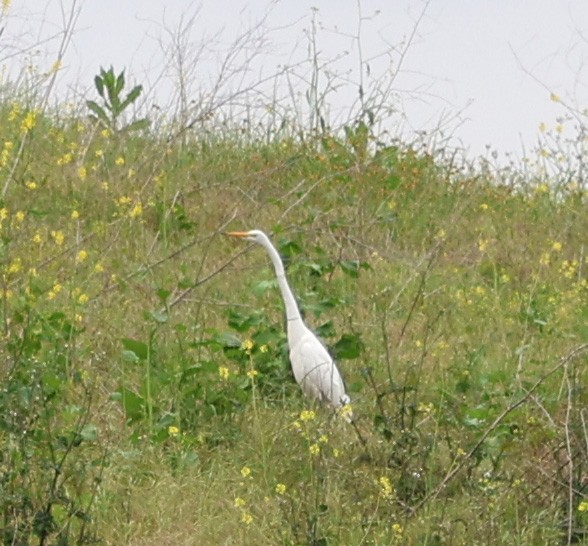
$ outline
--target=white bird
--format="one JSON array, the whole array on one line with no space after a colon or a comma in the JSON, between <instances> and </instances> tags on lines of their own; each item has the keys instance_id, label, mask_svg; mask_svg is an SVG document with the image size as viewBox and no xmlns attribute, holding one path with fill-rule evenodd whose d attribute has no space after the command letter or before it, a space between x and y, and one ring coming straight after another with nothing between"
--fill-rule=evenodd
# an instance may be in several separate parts
<instances>
[{"instance_id":1,"label":"white bird","mask_svg":"<svg viewBox=\"0 0 588 546\"><path fill-rule=\"evenodd\" d=\"M303 321L293 293L286 279L284 267L278 252L272 244L267 235L258 229L245 232L228 232L227 235L253 241L265 248L274 266L275 272L285 307L287 322L287 334L291 367L295 378L305 395L338 409L350 403L350 399L346 392L344 382L336 365L325 347L312 331L307 327ZM350 407L342 412L347 421L351 421L352 417Z\"/></svg>"}]
</instances>

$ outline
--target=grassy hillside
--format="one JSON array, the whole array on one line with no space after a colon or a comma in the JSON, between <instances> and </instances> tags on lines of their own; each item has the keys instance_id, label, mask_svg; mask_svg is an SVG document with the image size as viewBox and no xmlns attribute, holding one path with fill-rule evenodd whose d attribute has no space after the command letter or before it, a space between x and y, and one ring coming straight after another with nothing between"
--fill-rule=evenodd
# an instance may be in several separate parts
<instances>
[{"instance_id":1,"label":"grassy hillside","mask_svg":"<svg viewBox=\"0 0 588 546\"><path fill-rule=\"evenodd\" d=\"M63 119L14 102L0 105L1 269L0 512L3 544L213 545L224 544L373 544L556 544L581 541L588 531L587 319L586 236L588 229L587 183L572 171L553 176L467 167L438 152L377 140L364 124L350 125L345 134L263 141L235 132L190 134L171 141L150 132L109 130L83 116ZM364 447L350 426L302 397L289 369L280 296L265 251L224 237L225 229L261 228L270 233L286 261L288 275L308 322L334 351L350 391Z\"/></svg>"}]
</instances>

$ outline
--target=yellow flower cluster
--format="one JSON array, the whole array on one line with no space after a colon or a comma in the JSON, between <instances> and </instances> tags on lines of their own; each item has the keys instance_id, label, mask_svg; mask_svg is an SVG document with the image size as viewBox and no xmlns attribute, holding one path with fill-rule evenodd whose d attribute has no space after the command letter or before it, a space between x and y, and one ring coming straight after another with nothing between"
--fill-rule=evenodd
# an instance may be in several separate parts
<instances>
[{"instance_id":1,"label":"yellow flower cluster","mask_svg":"<svg viewBox=\"0 0 588 546\"><path fill-rule=\"evenodd\" d=\"M381 493L383 497L389 499L394 495L394 489L391 483L389 478L385 476L381 476L377 481L377 483L380 489L380 493Z\"/></svg>"},{"instance_id":2,"label":"yellow flower cluster","mask_svg":"<svg viewBox=\"0 0 588 546\"><path fill-rule=\"evenodd\" d=\"M316 416L315 412L312 410L304 410L300 413L299 419L303 422L314 420Z\"/></svg>"},{"instance_id":3,"label":"yellow flower cluster","mask_svg":"<svg viewBox=\"0 0 588 546\"><path fill-rule=\"evenodd\" d=\"M229 369L226 367L219 367L219 369L218 371L220 379L224 381L228 380L229 376Z\"/></svg>"},{"instance_id":4,"label":"yellow flower cluster","mask_svg":"<svg viewBox=\"0 0 588 546\"><path fill-rule=\"evenodd\" d=\"M54 241L57 246L61 246L63 244L65 237L62 231L58 230L52 230L50 233Z\"/></svg>"},{"instance_id":5,"label":"yellow flower cluster","mask_svg":"<svg viewBox=\"0 0 588 546\"><path fill-rule=\"evenodd\" d=\"M33 111L28 111L23 119L21 123L21 134L26 134L35 127L37 118L37 113Z\"/></svg>"},{"instance_id":6,"label":"yellow flower cluster","mask_svg":"<svg viewBox=\"0 0 588 546\"><path fill-rule=\"evenodd\" d=\"M2 150L0 153L0 168L4 167L8 164L10 155L12 150L15 144L11 141L5 141L3 145Z\"/></svg>"},{"instance_id":7,"label":"yellow flower cluster","mask_svg":"<svg viewBox=\"0 0 588 546\"><path fill-rule=\"evenodd\" d=\"M247 353L247 354L251 354L251 352L254 347L254 342L250 339L245 339L241 344L241 349Z\"/></svg>"}]
</instances>

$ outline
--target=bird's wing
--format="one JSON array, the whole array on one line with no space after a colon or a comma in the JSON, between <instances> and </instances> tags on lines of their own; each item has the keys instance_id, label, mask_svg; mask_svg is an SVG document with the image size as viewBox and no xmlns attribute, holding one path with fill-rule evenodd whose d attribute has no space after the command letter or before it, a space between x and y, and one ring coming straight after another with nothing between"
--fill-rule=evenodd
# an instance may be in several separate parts
<instances>
[{"instance_id":1,"label":"bird's wing","mask_svg":"<svg viewBox=\"0 0 588 546\"><path fill-rule=\"evenodd\" d=\"M311 331L307 330L290 351L290 358L295 378L306 394L322 402L326 402L335 407L345 404L348 400L342 378L337 368L327 350L319 340Z\"/></svg>"}]
</instances>

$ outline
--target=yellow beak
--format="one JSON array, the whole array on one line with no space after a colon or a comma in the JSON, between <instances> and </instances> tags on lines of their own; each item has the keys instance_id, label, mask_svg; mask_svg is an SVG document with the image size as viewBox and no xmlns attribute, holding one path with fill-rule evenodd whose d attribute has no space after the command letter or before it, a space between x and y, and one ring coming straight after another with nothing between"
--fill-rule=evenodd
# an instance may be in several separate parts
<instances>
[{"instance_id":1,"label":"yellow beak","mask_svg":"<svg viewBox=\"0 0 588 546\"><path fill-rule=\"evenodd\" d=\"M244 232L236 231L234 232L226 232L225 234L229 236L235 237L244 238L248 236L248 232Z\"/></svg>"}]
</instances>

